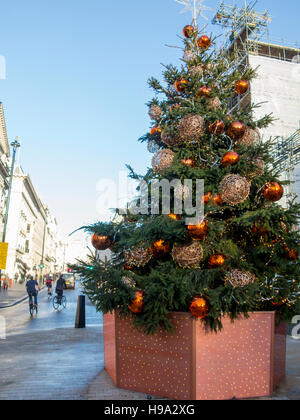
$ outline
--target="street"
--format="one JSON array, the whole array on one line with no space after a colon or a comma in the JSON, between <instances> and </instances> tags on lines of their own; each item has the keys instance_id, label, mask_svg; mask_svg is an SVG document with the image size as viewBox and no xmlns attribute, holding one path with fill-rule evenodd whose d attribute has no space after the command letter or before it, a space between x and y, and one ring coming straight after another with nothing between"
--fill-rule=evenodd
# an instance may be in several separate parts
<instances>
[{"instance_id":1,"label":"street","mask_svg":"<svg viewBox=\"0 0 300 420\"><path fill-rule=\"evenodd\" d=\"M0 399L81 399L80 393L104 367L102 328L101 315L97 314L95 308L87 299L86 304L86 329L74 329L78 295L82 293L80 291L80 283L77 282L75 291L64 291L67 299L67 308L56 312L47 297L47 291L43 290L39 295L39 312L36 318L30 319L27 300L14 307L0 310L0 317L4 317L6 322L6 340L0 340L0 363L1 367L0 386Z\"/></svg>"}]
</instances>

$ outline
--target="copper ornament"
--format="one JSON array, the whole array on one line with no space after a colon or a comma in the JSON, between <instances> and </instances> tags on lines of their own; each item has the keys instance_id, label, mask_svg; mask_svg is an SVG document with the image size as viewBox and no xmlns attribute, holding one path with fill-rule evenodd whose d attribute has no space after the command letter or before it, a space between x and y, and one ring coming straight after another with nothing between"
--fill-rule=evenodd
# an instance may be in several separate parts
<instances>
[{"instance_id":1,"label":"copper ornament","mask_svg":"<svg viewBox=\"0 0 300 420\"><path fill-rule=\"evenodd\" d=\"M239 121L235 121L230 124L228 128L228 134L233 140L237 140L241 139L244 135L246 131L246 127L245 124Z\"/></svg>"},{"instance_id":2,"label":"copper ornament","mask_svg":"<svg viewBox=\"0 0 300 420\"><path fill-rule=\"evenodd\" d=\"M206 49L210 47L211 45L211 40L208 36L205 35L201 36L198 40L198 45L200 48L205 50Z\"/></svg>"},{"instance_id":3,"label":"copper ornament","mask_svg":"<svg viewBox=\"0 0 300 420\"><path fill-rule=\"evenodd\" d=\"M236 165L239 162L240 158L239 154L233 151L230 151L225 154L222 159L222 165L224 168L230 166Z\"/></svg>"},{"instance_id":4,"label":"copper ornament","mask_svg":"<svg viewBox=\"0 0 300 420\"><path fill-rule=\"evenodd\" d=\"M186 25L183 29L183 34L185 38L189 38L190 39L193 35L195 31L195 28L191 25Z\"/></svg>"},{"instance_id":5,"label":"copper ornament","mask_svg":"<svg viewBox=\"0 0 300 420\"><path fill-rule=\"evenodd\" d=\"M267 184L266 184L263 190L263 194L266 200L272 202L276 202L280 200L283 196L284 192L284 189L282 185L276 182L272 182Z\"/></svg>"},{"instance_id":6,"label":"copper ornament","mask_svg":"<svg viewBox=\"0 0 300 420\"><path fill-rule=\"evenodd\" d=\"M225 125L223 121L219 120L218 120L213 123L209 125L209 129L210 133L216 135L220 135L224 133L225 129Z\"/></svg>"},{"instance_id":7,"label":"copper ornament","mask_svg":"<svg viewBox=\"0 0 300 420\"><path fill-rule=\"evenodd\" d=\"M235 85L235 90L237 94L242 95L246 93L249 89L249 84L248 82L244 80L239 80Z\"/></svg>"},{"instance_id":8,"label":"copper ornament","mask_svg":"<svg viewBox=\"0 0 300 420\"><path fill-rule=\"evenodd\" d=\"M212 255L209 259L208 264L211 268L217 268L221 267L225 264L226 260L226 256L223 254L214 254L216 255Z\"/></svg>"},{"instance_id":9,"label":"copper ornament","mask_svg":"<svg viewBox=\"0 0 300 420\"><path fill-rule=\"evenodd\" d=\"M193 239L197 241L199 241L205 239L209 233L210 230L208 225L208 221L206 220L202 221L204 222L197 224L199 225L189 225L188 228L189 236Z\"/></svg>"},{"instance_id":10,"label":"copper ornament","mask_svg":"<svg viewBox=\"0 0 300 420\"><path fill-rule=\"evenodd\" d=\"M141 314L143 313L145 304L144 303L144 292L140 291L137 291L135 295L135 298L128 307L133 314Z\"/></svg>"},{"instance_id":11,"label":"copper ornament","mask_svg":"<svg viewBox=\"0 0 300 420\"><path fill-rule=\"evenodd\" d=\"M201 320L206 318L209 312L210 308L209 302L206 298L202 296L198 296L193 299L190 305L190 311L192 315L196 318Z\"/></svg>"},{"instance_id":12,"label":"copper ornament","mask_svg":"<svg viewBox=\"0 0 300 420\"><path fill-rule=\"evenodd\" d=\"M162 132L162 129L160 127L156 126L155 126L151 129L150 134L153 135L158 134Z\"/></svg>"},{"instance_id":13,"label":"copper ornament","mask_svg":"<svg viewBox=\"0 0 300 420\"><path fill-rule=\"evenodd\" d=\"M163 240L158 240L154 242L150 249L153 255L157 258L161 258L165 256L170 252L171 248L171 247L170 243Z\"/></svg>"},{"instance_id":14,"label":"copper ornament","mask_svg":"<svg viewBox=\"0 0 300 420\"><path fill-rule=\"evenodd\" d=\"M179 93L183 93L184 92L186 87L188 83L188 81L186 80L179 80L181 81L176 81L175 84L175 88Z\"/></svg>"},{"instance_id":15,"label":"copper ornament","mask_svg":"<svg viewBox=\"0 0 300 420\"><path fill-rule=\"evenodd\" d=\"M108 249L112 245L112 241L109 236L105 235L101 235L96 233L94 233L91 239L91 242L94 248L100 251L104 251Z\"/></svg>"},{"instance_id":16,"label":"copper ornament","mask_svg":"<svg viewBox=\"0 0 300 420\"><path fill-rule=\"evenodd\" d=\"M201 87L200 87L196 95L195 95L197 100L200 97L204 97L208 98L211 94L212 90L209 86L203 86Z\"/></svg>"}]
</instances>

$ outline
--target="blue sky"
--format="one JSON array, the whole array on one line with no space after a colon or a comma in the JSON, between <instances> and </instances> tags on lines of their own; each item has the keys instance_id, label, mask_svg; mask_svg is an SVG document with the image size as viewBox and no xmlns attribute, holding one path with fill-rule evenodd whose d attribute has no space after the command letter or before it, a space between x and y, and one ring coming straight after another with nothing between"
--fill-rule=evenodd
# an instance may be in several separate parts
<instances>
[{"instance_id":1,"label":"blue sky","mask_svg":"<svg viewBox=\"0 0 300 420\"><path fill-rule=\"evenodd\" d=\"M181 45L176 35L181 33L182 27L191 21L191 15L179 13L182 8L172 0L117 0L113 1L91 0L14 0L1 3L1 24L0 55L5 57L7 65L7 79L0 81L0 101L4 103L8 134L11 139L18 135L22 143L21 163L25 171L29 173L39 195L57 217L61 229L66 234L83 224L97 220L96 204L98 197L96 189L97 182L103 178L117 178L119 170L123 170L127 162L143 174L151 161L151 156L144 145L137 143L137 139L149 129L150 123L145 104L153 95L147 84L147 79L152 76L160 78L162 69L160 63L178 63L181 56L179 49L166 48L164 44ZM274 19L270 27L272 37L296 41L299 33L300 0L288 0L284 3L272 0L259 0L257 7L258 12L269 9ZM207 0L205 4L215 10L219 2L214 0ZM216 27L209 25L208 30L219 31ZM214 12L208 12L207 16L211 19ZM245 3L240 0L237 5Z\"/></svg>"}]
</instances>

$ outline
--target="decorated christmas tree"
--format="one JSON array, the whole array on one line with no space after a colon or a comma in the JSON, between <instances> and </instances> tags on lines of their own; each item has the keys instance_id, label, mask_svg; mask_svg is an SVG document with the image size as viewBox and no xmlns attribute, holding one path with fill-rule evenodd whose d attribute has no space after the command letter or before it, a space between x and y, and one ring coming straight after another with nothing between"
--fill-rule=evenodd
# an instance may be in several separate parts
<instances>
[{"instance_id":1,"label":"decorated christmas tree","mask_svg":"<svg viewBox=\"0 0 300 420\"><path fill-rule=\"evenodd\" d=\"M257 311L278 311L278 320L291 320L294 314L300 313L299 283L300 277L298 253L299 249L298 226L300 207L295 200L286 204L283 199L285 183L280 181L280 174L272 159L272 139L263 139L260 131L272 123L272 115L257 120L254 116L258 104L248 103L232 112L232 105L236 99L246 94L251 87L251 82L256 76L256 71L238 63L237 58L215 48L216 40L199 29L194 22L183 29L184 52L181 69L168 64L163 71L163 83L151 77L149 84L156 96L149 104L149 115L153 123L150 132L140 139L154 155L151 169L143 176L138 175L130 168L130 177L149 186L149 197L143 205L144 211L137 214L128 208L126 213L120 209L115 210L120 216L110 223L98 223L83 228L92 234L92 244L98 252L111 248L112 258L102 263L97 252L87 261L80 261L73 269L83 276L85 292L103 313L116 311L122 316L132 317L135 326L152 335L160 327L172 332L173 326L168 315L171 312L188 312L215 331L222 329L222 318L229 315L232 319ZM204 180L205 194L201 197L205 215L194 224L188 223L192 215L178 211L178 200L191 199L196 203L196 180ZM163 180L180 180L181 187L171 188L170 214L164 214L162 190L159 196L159 212L153 212L151 183ZM186 186L184 180L192 180L191 188Z\"/></svg>"}]
</instances>

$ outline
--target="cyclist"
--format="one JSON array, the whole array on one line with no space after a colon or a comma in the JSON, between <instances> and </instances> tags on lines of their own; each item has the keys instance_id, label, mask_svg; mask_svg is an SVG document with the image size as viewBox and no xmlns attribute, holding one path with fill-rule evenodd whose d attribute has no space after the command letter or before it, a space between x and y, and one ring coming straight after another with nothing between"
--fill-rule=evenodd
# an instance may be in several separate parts
<instances>
[{"instance_id":1,"label":"cyclist","mask_svg":"<svg viewBox=\"0 0 300 420\"><path fill-rule=\"evenodd\" d=\"M61 304L62 297L63 295L63 291L65 287L66 289L66 285L64 277L61 275L59 279L56 284L56 291L58 299L58 303Z\"/></svg>"},{"instance_id":2,"label":"cyclist","mask_svg":"<svg viewBox=\"0 0 300 420\"><path fill-rule=\"evenodd\" d=\"M46 285L48 289L48 296L52 296L52 279L49 275L46 280Z\"/></svg>"},{"instance_id":3,"label":"cyclist","mask_svg":"<svg viewBox=\"0 0 300 420\"><path fill-rule=\"evenodd\" d=\"M29 297L29 302L33 301L32 300L33 297L34 299L34 307L37 308L38 302L37 303L37 298L38 294L39 286L36 280L35 281L32 275L27 282L26 285L27 292Z\"/></svg>"}]
</instances>

